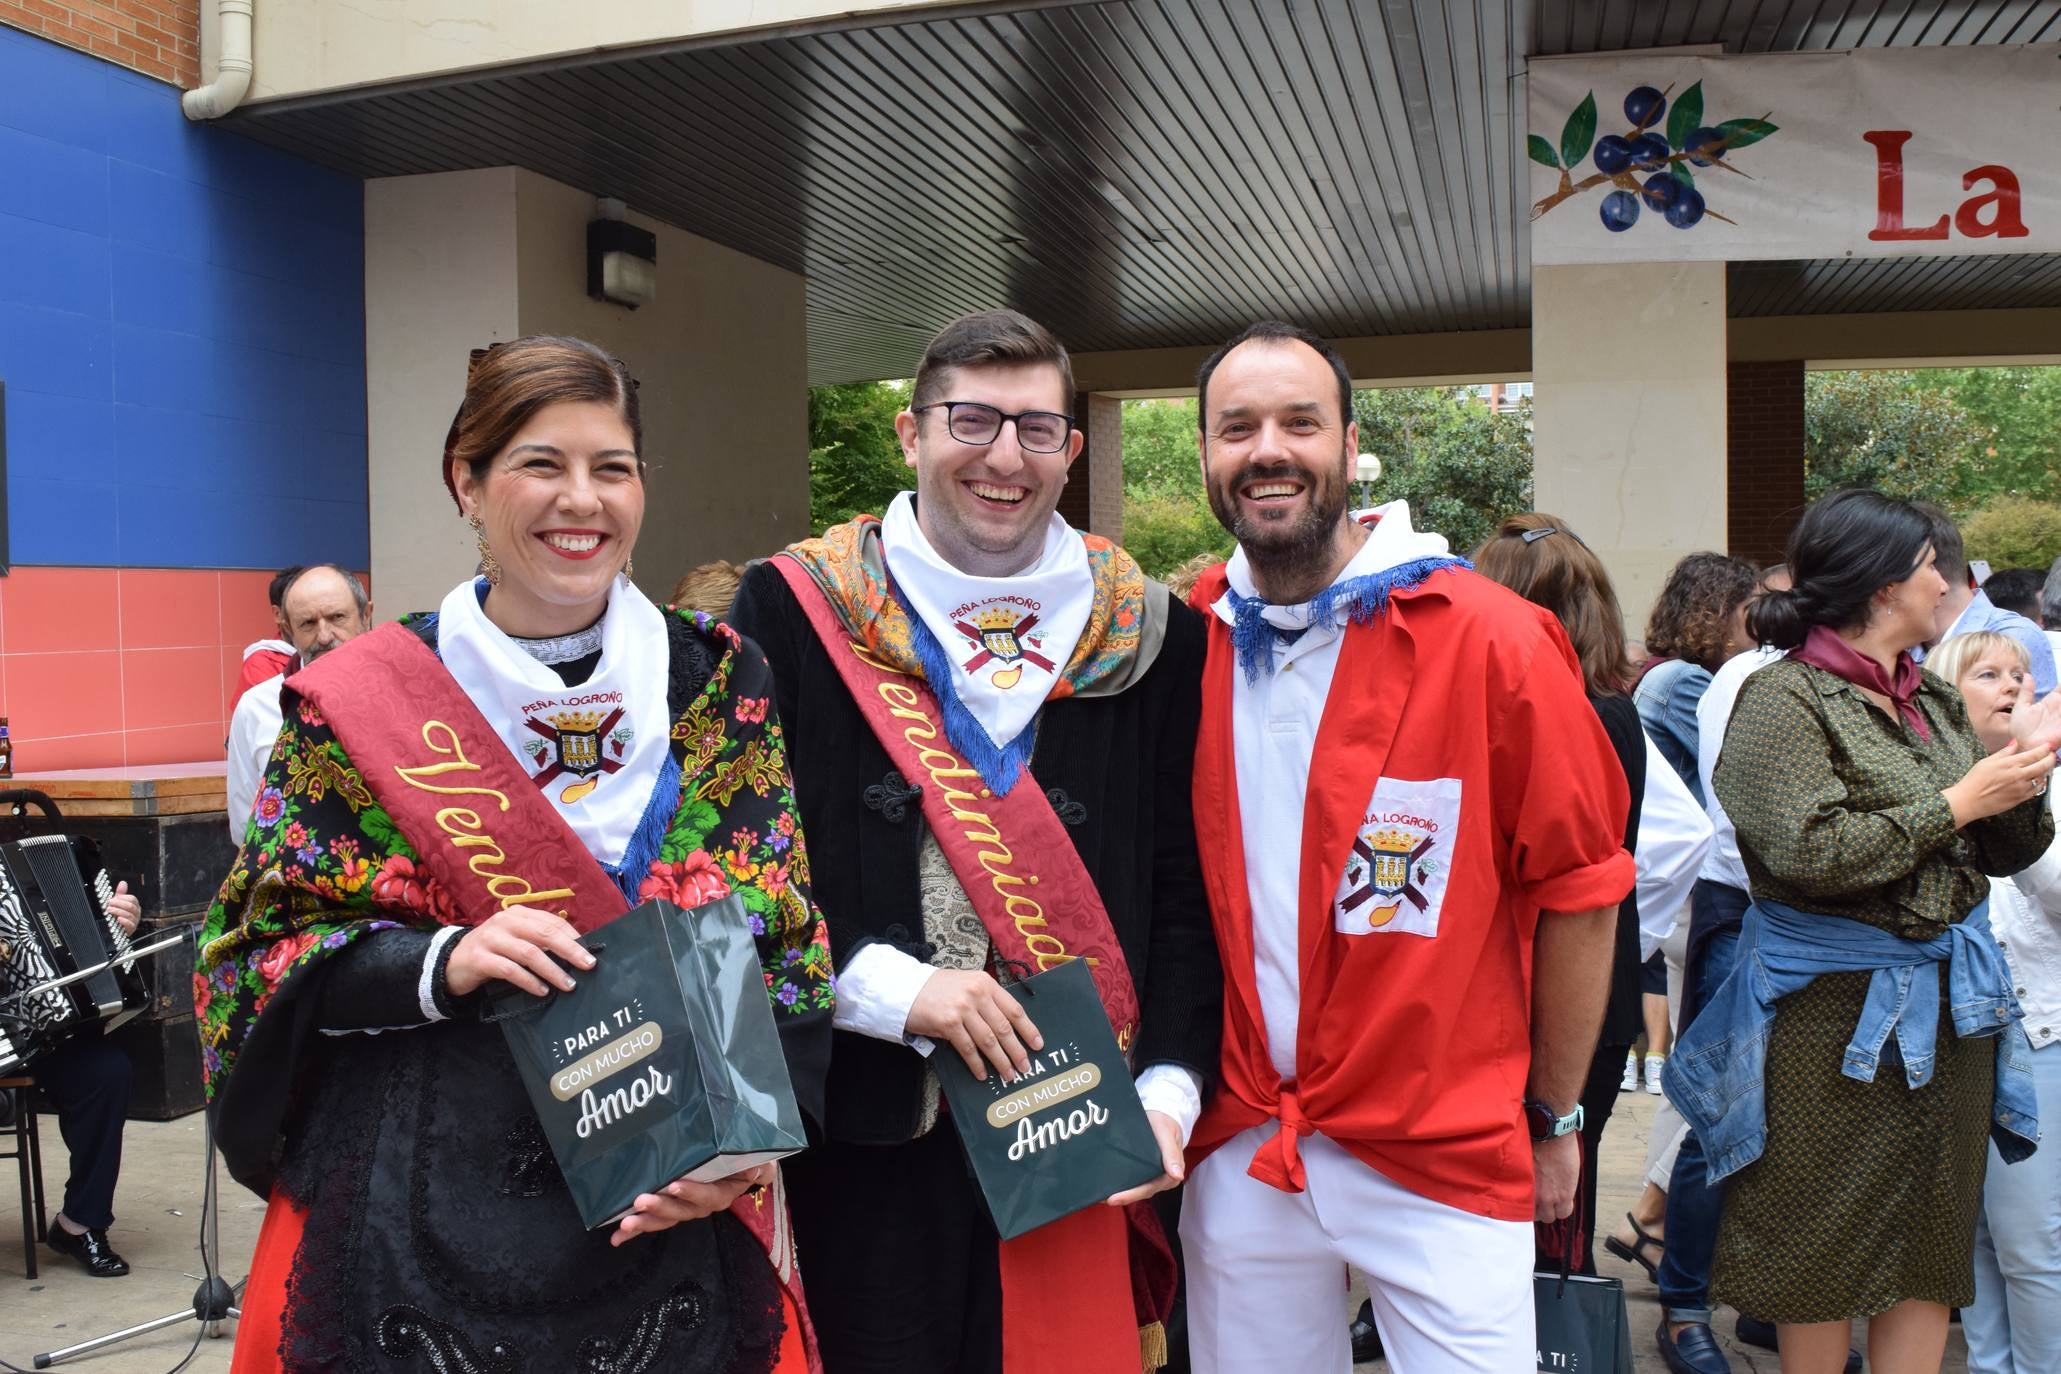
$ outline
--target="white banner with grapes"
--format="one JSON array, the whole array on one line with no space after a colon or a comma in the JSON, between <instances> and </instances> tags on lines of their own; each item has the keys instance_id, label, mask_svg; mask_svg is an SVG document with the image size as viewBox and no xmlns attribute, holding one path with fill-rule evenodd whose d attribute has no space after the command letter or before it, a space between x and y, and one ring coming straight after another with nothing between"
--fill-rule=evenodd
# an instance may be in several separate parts
<instances>
[{"instance_id":1,"label":"white banner with grapes","mask_svg":"<svg viewBox=\"0 0 2061 1374\"><path fill-rule=\"evenodd\" d=\"M2061 44L1884 49L1831 53L1707 56L1657 52L1533 60L1528 69L1532 260L1544 264L2061 252Z\"/></svg>"}]
</instances>

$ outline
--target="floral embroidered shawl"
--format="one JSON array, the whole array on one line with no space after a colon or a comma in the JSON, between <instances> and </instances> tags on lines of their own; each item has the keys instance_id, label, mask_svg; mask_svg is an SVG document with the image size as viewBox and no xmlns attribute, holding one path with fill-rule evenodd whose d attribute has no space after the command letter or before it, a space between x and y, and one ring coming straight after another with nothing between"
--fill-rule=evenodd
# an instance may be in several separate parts
<instances>
[{"instance_id":1,"label":"floral embroidered shawl","mask_svg":"<svg viewBox=\"0 0 2061 1374\"><path fill-rule=\"evenodd\" d=\"M209 1098L218 1097L270 1002L335 951L372 932L396 926L430 927L461 920L448 895L419 864L416 849L375 799L325 720L288 685L284 690L285 723L272 752L244 843L205 921L195 994ZM730 628L705 615L678 612L704 642L717 666L671 729L673 755L680 768L679 805L634 894L639 900L662 895L689 907L735 891L749 910L762 957L769 998L777 1014L826 1013L833 1005L832 967L824 925L809 895L809 873L779 723L769 720L771 670Z\"/></svg>"}]
</instances>

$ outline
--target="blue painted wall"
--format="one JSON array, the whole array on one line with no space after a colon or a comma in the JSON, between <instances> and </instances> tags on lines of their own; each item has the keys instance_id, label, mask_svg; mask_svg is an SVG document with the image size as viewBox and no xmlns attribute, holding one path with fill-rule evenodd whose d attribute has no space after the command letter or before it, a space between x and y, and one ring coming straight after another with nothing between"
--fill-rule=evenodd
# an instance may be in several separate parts
<instances>
[{"instance_id":1,"label":"blue painted wall","mask_svg":"<svg viewBox=\"0 0 2061 1374\"><path fill-rule=\"evenodd\" d=\"M316 558L368 566L362 183L183 117L174 87L0 25L0 379L6 383L7 496L12 558L18 564L265 569Z\"/></svg>"}]
</instances>

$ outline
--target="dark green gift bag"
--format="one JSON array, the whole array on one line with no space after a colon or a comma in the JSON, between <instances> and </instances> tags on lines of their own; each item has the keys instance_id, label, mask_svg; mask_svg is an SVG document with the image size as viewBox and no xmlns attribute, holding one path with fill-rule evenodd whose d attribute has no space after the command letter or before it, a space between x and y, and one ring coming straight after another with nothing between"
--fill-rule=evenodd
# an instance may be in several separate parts
<instances>
[{"instance_id":1,"label":"dark green gift bag","mask_svg":"<svg viewBox=\"0 0 2061 1374\"><path fill-rule=\"evenodd\" d=\"M1620 1279L1550 1273L1534 1273L1538 1370L1548 1374L1632 1374L1633 1368L1624 1291Z\"/></svg>"},{"instance_id":2,"label":"dark green gift bag","mask_svg":"<svg viewBox=\"0 0 2061 1374\"><path fill-rule=\"evenodd\" d=\"M638 1196L684 1176L707 1182L801 1150L805 1140L747 911L738 898L731 896L687 911L655 898L590 933L581 942L597 954L596 968L578 974L576 989L541 999L510 990L492 1002L541 1125L584 1221L592 1229L618 1219Z\"/></svg>"},{"instance_id":3,"label":"dark green gift bag","mask_svg":"<svg viewBox=\"0 0 2061 1374\"><path fill-rule=\"evenodd\" d=\"M1006 987L1026 1011L1044 1041L1027 1075L1005 1085L990 1064L986 1079L975 1079L955 1050L939 1043L929 1057L1000 1237L1008 1240L1160 1176L1161 1153L1087 966L1076 959Z\"/></svg>"}]
</instances>

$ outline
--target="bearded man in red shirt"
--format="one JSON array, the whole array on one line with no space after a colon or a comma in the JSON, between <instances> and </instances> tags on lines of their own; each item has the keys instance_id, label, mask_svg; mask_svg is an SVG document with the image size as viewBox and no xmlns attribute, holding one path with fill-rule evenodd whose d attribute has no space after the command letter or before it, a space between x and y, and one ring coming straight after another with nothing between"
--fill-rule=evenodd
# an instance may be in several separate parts
<instances>
[{"instance_id":1,"label":"bearded man in red shirt","mask_svg":"<svg viewBox=\"0 0 2061 1374\"><path fill-rule=\"evenodd\" d=\"M1346 367L1322 340L1285 324L1252 325L1202 366L1200 460L1213 509L1240 544L1229 564L1204 574L1191 597L1211 630L1194 782L1197 838L1226 977L1222 1081L1193 1134L1183 1222L1193 1363L1198 1374L1271 1368L1344 1372L1351 1362L1341 1301L1347 1264L1363 1270L1389 1359L1399 1374L1533 1368L1532 1225L1570 1212L1580 1171L1578 1098L1601 1023L1618 906L1635 879L1622 840L1629 801L1624 775L1584 691L1573 651L1551 615L1476 575L1437 535L1414 531L1405 502L1352 516L1345 498L1358 444Z\"/></svg>"}]
</instances>

